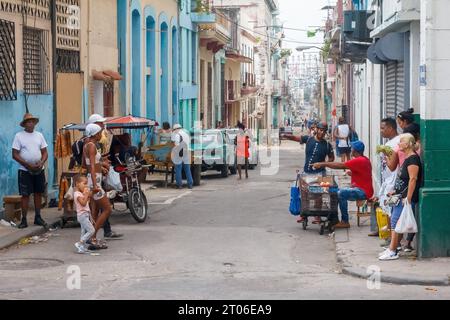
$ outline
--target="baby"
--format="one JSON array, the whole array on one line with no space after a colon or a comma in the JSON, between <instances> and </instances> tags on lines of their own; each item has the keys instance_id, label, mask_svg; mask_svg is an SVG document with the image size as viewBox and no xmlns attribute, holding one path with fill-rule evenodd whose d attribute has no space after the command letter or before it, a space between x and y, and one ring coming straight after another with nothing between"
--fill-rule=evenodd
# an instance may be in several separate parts
<instances>
[{"instance_id":1,"label":"baby","mask_svg":"<svg viewBox=\"0 0 450 320\"><path fill-rule=\"evenodd\" d=\"M89 205L89 201L91 196L91 192L88 186L88 180L85 176L79 175L75 177L75 183L76 189L74 193L74 201L77 214L77 219L81 226L81 237L79 242L75 243L75 246L80 254L88 253L88 246L86 243L94 234L95 230L93 225L91 221L91 214Z\"/></svg>"}]
</instances>

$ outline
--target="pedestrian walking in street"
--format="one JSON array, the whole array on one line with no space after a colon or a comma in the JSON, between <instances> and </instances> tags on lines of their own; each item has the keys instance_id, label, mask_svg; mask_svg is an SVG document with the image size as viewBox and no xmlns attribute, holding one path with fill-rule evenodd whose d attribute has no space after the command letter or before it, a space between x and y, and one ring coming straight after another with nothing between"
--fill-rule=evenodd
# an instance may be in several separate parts
<instances>
[{"instance_id":1,"label":"pedestrian walking in street","mask_svg":"<svg viewBox=\"0 0 450 320\"><path fill-rule=\"evenodd\" d=\"M175 144L174 151L177 151L172 153L172 160L175 165L175 172L177 188L182 189L183 187L182 182L182 171L184 170L186 176L189 189L193 189L193 180L191 172L191 157L190 138L189 134L185 132L180 124L175 124L173 128L172 140Z\"/></svg>"},{"instance_id":2,"label":"pedestrian walking in street","mask_svg":"<svg viewBox=\"0 0 450 320\"><path fill-rule=\"evenodd\" d=\"M237 166L239 177L238 179L241 180L242 178L242 165L244 165L246 179L249 179L248 173L249 159L250 155L249 152L250 144L250 140L248 135L245 131L245 127L242 123L238 123L239 131L235 139L236 150L237 162Z\"/></svg>"},{"instance_id":3,"label":"pedestrian walking in street","mask_svg":"<svg viewBox=\"0 0 450 320\"><path fill-rule=\"evenodd\" d=\"M411 204L413 211L415 211L415 207L419 199L419 192L422 173L422 166L420 158L416 151L415 139L411 134L408 133L400 135L400 139L399 148L406 154L406 158L403 164L399 169L396 180L394 190L390 195L393 196L398 196L398 204L393 209L391 220L391 243L389 247L379 255L379 260L395 260L399 258L397 249L399 247L402 235L396 233L395 229L403 210L405 203Z\"/></svg>"},{"instance_id":4,"label":"pedestrian walking in street","mask_svg":"<svg viewBox=\"0 0 450 320\"><path fill-rule=\"evenodd\" d=\"M331 144L325 139L328 129L328 125L325 123L320 123L316 125L316 129L313 136L306 136L296 137L292 135L288 135L287 139L299 142L302 144L306 144L305 152L306 156L305 155L304 173L309 174L318 174L325 175L326 171L325 167L319 168L315 168L313 165L316 163L325 162L326 160L332 163L335 159L333 148ZM316 217L313 223L316 224L320 223L321 221L320 217ZM297 222L302 223L305 219L305 217L300 216Z\"/></svg>"},{"instance_id":5,"label":"pedestrian walking in street","mask_svg":"<svg viewBox=\"0 0 450 320\"><path fill-rule=\"evenodd\" d=\"M77 214L77 219L80 224L81 228L81 232L80 241L74 244L80 254L87 253L89 247L87 243L95 233L95 229L92 223L91 211L89 205L91 198L92 194L88 186L88 178L82 175L77 175L74 179L76 189L74 193L74 201Z\"/></svg>"},{"instance_id":6,"label":"pedestrian walking in street","mask_svg":"<svg viewBox=\"0 0 450 320\"><path fill-rule=\"evenodd\" d=\"M105 222L109 217L112 211L111 204L102 187L102 183L104 171L101 160L101 155L97 148L96 144L102 139L102 128L96 124L88 124L86 128L86 134L87 138L84 146L83 157L83 167L87 169L88 173L88 182L93 194L91 204L92 214L95 224L95 232L92 241L94 245L100 245L97 241L97 234L99 229L102 228Z\"/></svg>"},{"instance_id":7,"label":"pedestrian walking in street","mask_svg":"<svg viewBox=\"0 0 450 320\"><path fill-rule=\"evenodd\" d=\"M335 129L333 133L333 135L337 142L338 153L340 154L341 158L341 162L345 163L346 162L350 160L351 148L350 144L349 143L350 129L349 125L345 122L345 118L340 116L339 120L339 124Z\"/></svg>"},{"instance_id":8,"label":"pedestrian walking in street","mask_svg":"<svg viewBox=\"0 0 450 320\"><path fill-rule=\"evenodd\" d=\"M348 201L367 200L372 198L374 193L372 177L372 166L370 160L364 156L365 147L364 143L360 141L352 142L352 160L343 163L331 162L322 162L316 163L312 166L317 169L322 169L326 167L333 169L351 170L351 188L341 188L338 193L339 205L341 213L341 222L334 227L339 228L350 228L348 210Z\"/></svg>"},{"instance_id":9,"label":"pedestrian walking in street","mask_svg":"<svg viewBox=\"0 0 450 320\"><path fill-rule=\"evenodd\" d=\"M100 141L96 145L97 149L102 155L101 161L102 169L102 173L106 176L111 168L111 163L116 159L109 159L110 154L103 154L108 151L109 135L105 129L105 124L106 118L98 114L94 114L89 117L88 124L95 124L101 127L102 131L102 135ZM105 221L103 225L104 234L104 238L109 239L115 239L122 238L124 234L117 233L113 231L108 217ZM97 217L102 212L96 212L95 215Z\"/></svg>"},{"instance_id":10,"label":"pedestrian walking in street","mask_svg":"<svg viewBox=\"0 0 450 320\"><path fill-rule=\"evenodd\" d=\"M34 224L40 226L47 228L47 223L41 218L42 195L45 191L46 185L44 166L48 159L47 143L43 135L39 132L35 131L35 128L40 119L28 113L24 115L23 120L20 125L25 130L16 134L12 146L12 156L15 161L19 163L18 178L19 193L22 197L21 202L21 208L22 218L18 228L23 229L28 227L27 220L27 216L30 196L34 194L34 199L35 215Z\"/></svg>"}]
</instances>

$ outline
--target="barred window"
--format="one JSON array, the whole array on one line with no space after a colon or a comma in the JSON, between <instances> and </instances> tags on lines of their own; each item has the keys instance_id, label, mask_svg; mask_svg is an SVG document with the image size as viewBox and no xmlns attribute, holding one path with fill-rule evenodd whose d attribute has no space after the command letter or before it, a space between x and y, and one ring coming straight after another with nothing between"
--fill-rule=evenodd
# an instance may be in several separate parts
<instances>
[{"instance_id":1,"label":"barred window","mask_svg":"<svg viewBox=\"0 0 450 320\"><path fill-rule=\"evenodd\" d=\"M24 89L26 94L36 95L37 94L46 94L50 92L50 82L51 82L49 53L49 36L47 31L27 27L23 27L23 45L24 67Z\"/></svg>"},{"instance_id":2,"label":"barred window","mask_svg":"<svg viewBox=\"0 0 450 320\"><path fill-rule=\"evenodd\" d=\"M15 51L15 24L12 22L4 20L0 20L0 101L11 100L17 100L16 62Z\"/></svg>"},{"instance_id":3,"label":"barred window","mask_svg":"<svg viewBox=\"0 0 450 320\"><path fill-rule=\"evenodd\" d=\"M60 49L55 50L57 51L56 64L57 72L64 73L79 73L80 71L80 53L79 51Z\"/></svg>"}]
</instances>

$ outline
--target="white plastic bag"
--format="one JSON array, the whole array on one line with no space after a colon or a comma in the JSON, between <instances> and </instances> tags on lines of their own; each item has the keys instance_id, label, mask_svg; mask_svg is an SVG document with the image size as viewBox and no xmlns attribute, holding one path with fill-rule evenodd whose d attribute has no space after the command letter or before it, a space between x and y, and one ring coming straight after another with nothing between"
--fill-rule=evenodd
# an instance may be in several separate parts
<instances>
[{"instance_id":1,"label":"white plastic bag","mask_svg":"<svg viewBox=\"0 0 450 320\"><path fill-rule=\"evenodd\" d=\"M123 189L120 178L120 174L116 172L113 168L110 168L110 169L107 176L106 177L105 184L112 190L119 191L119 192L123 190Z\"/></svg>"},{"instance_id":2,"label":"white plastic bag","mask_svg":"<svg viewBox=\"0 0 450 320\"><path fill-rule=\"evenodd\" d=\"M395 232L399 234L413 233L417 233L418 229L413 210L411 204L406 201L403 210L395 228Z\"/></svg>"},{"instance_id":3,"label":"white plastic bag","mask_svg":"<svg viewBox=\"0 0 450 320\"><path fill-rule=\"evenodd\" d=\"M73 183L73 179L71 179L70 186L68 190L64 196L64 200L65 199L69 201L73 201L74 199L74 192Z\"/></svg>"}]
</instances>

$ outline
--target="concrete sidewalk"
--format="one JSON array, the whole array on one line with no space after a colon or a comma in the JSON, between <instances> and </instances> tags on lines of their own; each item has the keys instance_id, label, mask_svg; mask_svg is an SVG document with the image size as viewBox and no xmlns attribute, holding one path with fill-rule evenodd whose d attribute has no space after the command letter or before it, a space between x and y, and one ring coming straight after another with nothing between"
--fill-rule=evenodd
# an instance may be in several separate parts
<instances>
[{"instance_id":1,"label":"concrete sidewalk","mask_svg":"<svg viewBox=\"0 0 450 320\"><path fill-rule=\"evenodd\" d=\"M400 260L386 261L378 261L378 254L385 250L381 245L385 242L377 237L369 237L370 229L370 218L361 218L362 226L357 226L356 208L355 203L350 202L349 206L351 229L341 229L336 230L334 237L336 248L336 255L337 261L343 273L353 276L366 279L376 271L380 271L380 278L381 282L405 285L415 285L446 286L450 285L450 258L442 258L422 260L417 260L415 251L410 253L400 252ZM340 172L332 171L338 176L339 186L344 187L350 185L350 177L342 175L342 171Z\"/></svg>"},{"instance_id":2,"label":"concrete sidewalk","mask_svg":"<svg viewBox=\"0 0 450 320\"><path fill-rule=\"evenodd\" d=\"M34 225L34 211L30 209L27 216L28 224L28 228L24 229L21 229L0 225L0 250L5 249L17 243L22 239L26 238L40 235L45 234L47 230L42 227ZM46 221L50 228L54 228L61 225L61 218L63 214L63 211L60 211L56 208L44 208L41 212L42 218Z\"/></svg>"}]
</instances>

